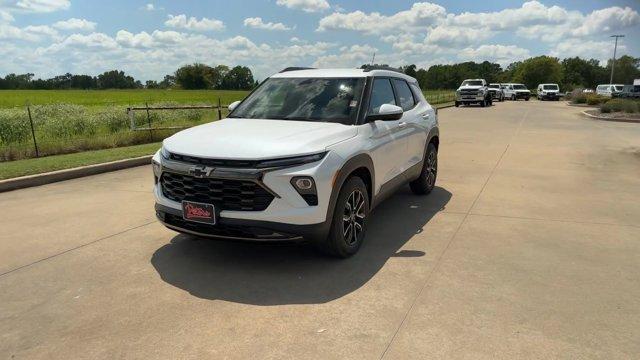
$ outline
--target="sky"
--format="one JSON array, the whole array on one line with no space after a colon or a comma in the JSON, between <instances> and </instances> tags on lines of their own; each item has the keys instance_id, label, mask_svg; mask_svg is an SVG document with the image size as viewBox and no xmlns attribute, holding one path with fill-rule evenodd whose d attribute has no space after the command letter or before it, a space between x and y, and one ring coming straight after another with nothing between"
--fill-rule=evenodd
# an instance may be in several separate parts
<instances>
[{"instance_id":1,"label":"sky","mask_svg":"<svg viewBox=\"0 0 640 360\"><path fill-rule=\"evenodd\" d=\"M414 63L419 67L467 61L493 61L505 66L512 62L539 55L592 58L605 62L613 54L613 34L625 34L618 47L618 57L625 54L640 57L640 1L629 0L611 1L588 0L568 1L469 0L421 2L410 1L298 0L175 1L91 0L0 0L0 75L29 72L43 78L67 73L96 75L108 70L120 69L140 80L160 80L182 65L198 62L214 66L220 64L249 66L257 79L263 79L287 66L354 67L370 62L375 52L375 62L398 66Z\"/></svg>"}]
</instances>

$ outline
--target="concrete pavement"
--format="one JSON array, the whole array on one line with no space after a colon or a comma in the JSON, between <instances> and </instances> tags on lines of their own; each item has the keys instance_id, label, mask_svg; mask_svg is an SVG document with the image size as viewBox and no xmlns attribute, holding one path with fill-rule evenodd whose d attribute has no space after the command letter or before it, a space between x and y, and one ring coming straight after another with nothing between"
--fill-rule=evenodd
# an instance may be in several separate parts
<instances>
[{"instance_id":1,"label":"concrete pavement","mask_svg":"<svg viewBox=\"0 0 640 360\"><path fill-rule=\"evenodd\" d=\"M438 188L428 197L415 197L406 189L383 203L374 213L365 246L356 257L343 261L323 257L300 245L257 245L195 240L164 229L154 220L150 167L142 167L0 194L0 321L0 358L87 358L263 358L360 359L487 358L579 358L626 359L640 355L640 137L639 124L600 122L579 116L579 110L556 102L499 102L491 108L454 108L440 111L441 138Z\"/></svg>"}]
</instances>

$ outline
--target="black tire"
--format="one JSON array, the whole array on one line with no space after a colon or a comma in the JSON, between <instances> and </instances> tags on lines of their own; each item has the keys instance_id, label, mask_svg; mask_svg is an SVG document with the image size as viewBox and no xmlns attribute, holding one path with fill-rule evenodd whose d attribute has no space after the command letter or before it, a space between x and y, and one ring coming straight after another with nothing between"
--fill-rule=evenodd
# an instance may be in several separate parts
<instances>
[{"instance_id":1,"label":"black tire","mask_svg":"<svg viewBox=\"0 0 640 360\"><path fill-rule=\"evenodd\" d=\"M429 194L435 186L437 175L437 149L433 143L429 143L427 149L421 172L420 177L410 183L410 188L414 194L421 195Z\"/></svg>"},{"instance_id":2,"label":"black tire","mask_svg":"<svg viewBox=\"0 0 640 360\"><path fill-rule=\"evenodd\" d=\"M517 101L516 95L512 95L511 100L513 101Z\"/></svg>"},{"instance_id":3,"label":"black tire","mask_svg":"<svg viewBox=\"0 0 640 360\"><path fill-rule=\"evenodd\" d=\"M525 101L529 101L530 99L531 98L527 97L526 96Z\"/></svg>"},{"instance_id":4,"label":"black tire","mask_svg":"<svg viewBox=\"0 0 640 360\"><path fill-rule=\"evenodd\" d=\"M455 103L455 107L459 107L460 106L460 102L456 101Z\"/></svg>"},{"instance_id":5,"label":"black tire","mask_svg":"<svg viewBox=\"0 0 640 360\"><path fill-rule=\"evenodd\" d=\"M341 189L336 202L329 234L327 238L319 241L317 244L320 250L330 255L342 258L346 258L355 254L359 249L364 239L366 231L370 207L368 192L366 186L360 177L355 176L348 179L344 184ZM355 211L350 210L355 206Z\"/></svg>"},{"instance_id":6,"label":"black tire","mask_svg":"<svg viewBox=\"0 0 640 360\"><path fill-rule=\"evenodd\" d=\"M486 105L486 100L484 100L480 102L480 106L483 107L487 106Z\"/></svg>"}]
</instances>

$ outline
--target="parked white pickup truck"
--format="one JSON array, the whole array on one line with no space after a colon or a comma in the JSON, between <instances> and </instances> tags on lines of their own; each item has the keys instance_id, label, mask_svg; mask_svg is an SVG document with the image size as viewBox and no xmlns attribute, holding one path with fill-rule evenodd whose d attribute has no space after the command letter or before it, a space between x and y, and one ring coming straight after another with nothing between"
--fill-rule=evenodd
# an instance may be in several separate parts
<instances>
[{"instance_id":1,"label":"parked white pickup truck","mask_svg":"<svg viewBox=\"0 0 640 360\"><path fill-rule=\"evenodd\" d=\"M455 106L457 107L462 104L467 105L474 103L480 104L483 107L492 105L492 97L487 86L487 82L483 79L468 79L463 81L460 87L456 91L456 97Z\"/></svg>"}]
</instances>

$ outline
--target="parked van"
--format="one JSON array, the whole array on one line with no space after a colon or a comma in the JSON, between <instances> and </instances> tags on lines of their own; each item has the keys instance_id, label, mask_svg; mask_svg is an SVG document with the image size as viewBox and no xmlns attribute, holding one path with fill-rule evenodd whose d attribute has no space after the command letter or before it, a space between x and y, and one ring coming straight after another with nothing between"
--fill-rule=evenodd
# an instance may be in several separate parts
<instances>
[{"instance_id":1,"label":"parked van","mask_svg":"<svg viewBox=\"0 0 640 360\"><path fill-rule=\"evenodd\" d=\"M537 88L537 99L542 101L543 100L559 100L560 95L559 90L560 92L559 85L550 83L548 84L539 84Z\"/></svg>"},{"instance_id":2,"label":"parked van","mask_svg":"<svg viewBox=\"0 0 640 360\"><path fill-rule=\"evenodd\" d=\"M596 91L597 95L605 96L608 97L612 97L614 93L617 93L622 92L624 85L620 84L602 84L597 86Z\"/></svg>"}]
</instances>

